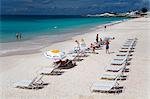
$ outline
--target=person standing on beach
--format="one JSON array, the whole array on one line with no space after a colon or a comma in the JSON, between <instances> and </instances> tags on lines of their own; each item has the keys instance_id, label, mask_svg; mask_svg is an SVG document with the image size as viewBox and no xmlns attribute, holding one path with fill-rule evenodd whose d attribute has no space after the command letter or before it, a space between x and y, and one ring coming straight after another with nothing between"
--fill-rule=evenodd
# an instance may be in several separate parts
<instances>
[{"instance_id":1,"label":"person standing on beach","mask_svg":"<svg viewBox=\"0 0 150 99\"><path fill-rule=\"evenodd\" d=\"M19 34L19 38L21 41L22 37L22 34L20 32Z\"/></svg>"},{"instance_id":2,"label":"person standing on beach","mask_svg":"<svg viewBox=\"0 0 150 99\"><path fill-rule=\"evenodd\" d=\"M96 43L98 43L98 42L99 37L97 33L96 38Z\"/></svg>"},{"instance_id":3,"label":"person standing on beach","mask_svg":"<svg viewBox=\"0 0 150 99\"><path fill-rule=\"evenodd\" d=\"M107 53L110 54L109 51L109 41L107 40L105 44L106 46L106 55Z\"/></svg>"},{"instance_id":4,"label":"person standing on beach","mask_svg":"<svg viewBox=\"0 0 150 99\"><path fill-rule=\"evenodd\" d=\"M18 41L19 37L19 33L16 33L16 38Z\"/></svg>"}]
</instances>

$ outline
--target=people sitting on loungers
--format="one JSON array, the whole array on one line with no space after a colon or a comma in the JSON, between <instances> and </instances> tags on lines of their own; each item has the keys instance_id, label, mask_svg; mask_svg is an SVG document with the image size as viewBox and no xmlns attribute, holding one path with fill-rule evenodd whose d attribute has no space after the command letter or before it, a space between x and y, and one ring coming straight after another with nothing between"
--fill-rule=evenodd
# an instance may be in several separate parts
<instances>
[{"instance_id":1,"label":"people sitting on loungers","mask_svg":"<svg viewBox=\"0 0 150 99\"><path fill-rule=\"evenodd\" d=\"M98 43L94 42L94 46L97 48L100 48L101 47L99 41Z\"/></svg>"},{"instance_id":2,"label":"people sitting on loungers","mask_svg":"<svg viewBox=\"0 0 150 99\"><path fill-rule=\"evenodd\" d=\"M92 50L94 54L95 52L96 47L95 46L92 42L90 47Z\"/></svg>"},{"instance_id":3,"label":"people sitting on loungers","mask_svg":"<svg viewBox=\"0 0 150 99\"><path fill-rule=\"evenodd\" d=\"M76 41L75 39L76 44L77 42L77 46L80 50L80 44L77 39Z\"/></svg>"},{"instance_id":4,"label":"people sitting on loungers","mask_svg":"<svg viewBox=\"0 0 150 99\"><path fill-rule=\"evenodd\" d=\"M104 43L101 37L99 43L100 45L104 45Z\"/></svg>"},{"instance_id":5,"label":"people sitting on loungers","mask_svg":"<svg viewBox=\"0 0 150 99\"><path fill-rule=\"evenodd\" d=\"M58 65L59 65L58 68L65 69L66 68L70 68L76 66L76 62L68 59L64 59L66 60L60 60L54 63Z\"/></svg>"}]
</instances>

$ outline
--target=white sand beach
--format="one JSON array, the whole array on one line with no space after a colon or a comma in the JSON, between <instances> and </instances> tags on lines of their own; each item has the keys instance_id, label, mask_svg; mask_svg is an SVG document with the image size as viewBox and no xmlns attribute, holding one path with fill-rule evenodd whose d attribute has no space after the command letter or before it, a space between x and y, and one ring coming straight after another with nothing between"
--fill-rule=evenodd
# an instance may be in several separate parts
<instances>
[{"instance_id":1,"label":"white sand beach","mask_svg":"<svg viewBox=\"0 0 150 99\"><path fill-rule=\"evenodd\" d=\"M0 99L150 99L150 66L149 68L150 62L150 22L150 18L146 18L142 18L132 19L121 23L110 26L108 26L106 30L103 28L99 28L83 35L79 35L74 37L70 40L62 42L56 43L52 45L45 48L41 49L41 52L30 54L14 55L10 56L0 57ZM51 49L57 49L64 50L66 53L76 45L74 41L76 40L81 40L81 38L84 38L87 45L90 45L90 43L95 41L95 37L98 32L100 37L105 36L111 36L116 38L110 42L110 50L111 54L105 54L105 47L101 50L95 50L100 54L91 54L87 57L83 58L83 61L77 62L77 66L71 69L63 70L65 72L61 75L48 75L44 76L43 81L49 84L43 88L38 90L14 88L13 84L20 80L26 80L34 78L38 74L38 70L46 66L49 66L53 63L42 54ZM130 66L130 72L128 73L128 77L126 81L119 81L120 85L124 86L123 92L119 94L92 93L90 90L91 84L97 80L98 75L107 72L103 69L110 64L111 60L114 58L121 46L128 38L138 38L137 42Z\"/></svg>"}]
</instances>

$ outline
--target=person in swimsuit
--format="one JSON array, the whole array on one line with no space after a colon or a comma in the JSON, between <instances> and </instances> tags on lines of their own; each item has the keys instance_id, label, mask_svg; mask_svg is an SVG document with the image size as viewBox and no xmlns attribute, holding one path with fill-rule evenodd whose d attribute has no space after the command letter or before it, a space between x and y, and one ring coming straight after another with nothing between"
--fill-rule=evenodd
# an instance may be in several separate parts
<instances>
[{"instance_id":1,"label":"person in swimsuit","mask_svg":"<svg viewBox=\"0 0 150 99\"><path fill-rule=\"evenodd\" d=\"M16 33L16 40L20 39L19 38L19 33Z\"/></svg>"},{"instance_id":2,"label":"person in swimsuit","mask_svg":"<svg viewBox=\"0 0 150 99\"><path fill-rule=\"evenodd\" d=\"M99 37L97 33L96 38L96 43L98 43L98 42Z\"/></svg>"},{"instance_id":3,"label":"person in swimsuit","mask_svg":"<svg viewBox=\"0 0 150 99\"><path fill-rule=\"evenodd\" d=\"M106 55L108 53L109 55L109 41L107 40L105 44L106 46Z\"/></svg>"}]
</instances>

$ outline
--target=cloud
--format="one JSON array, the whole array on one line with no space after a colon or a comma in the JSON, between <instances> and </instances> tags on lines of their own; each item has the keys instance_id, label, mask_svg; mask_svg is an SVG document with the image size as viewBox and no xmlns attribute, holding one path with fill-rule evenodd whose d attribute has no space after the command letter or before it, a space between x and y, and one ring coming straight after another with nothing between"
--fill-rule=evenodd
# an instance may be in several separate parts
<instances>
[{"instance_id":1,"label":"cloud","mask_svg":"<svg viewBox=\"0 0 150 99\"><path fill-rule=\"evenodd\" d=\"M146 0L1 0L1 8L2 14L48 14L46 13L55 14L75 14L79 14L94 13L98 13L106 11L123 11L133 9L138 9L144 6L144 2L146 2Z\"/></svg>"}]
</instances>

